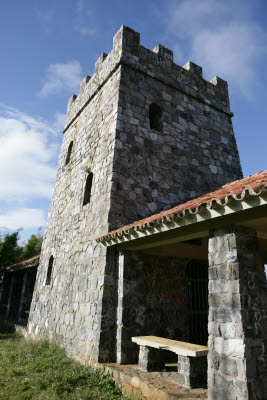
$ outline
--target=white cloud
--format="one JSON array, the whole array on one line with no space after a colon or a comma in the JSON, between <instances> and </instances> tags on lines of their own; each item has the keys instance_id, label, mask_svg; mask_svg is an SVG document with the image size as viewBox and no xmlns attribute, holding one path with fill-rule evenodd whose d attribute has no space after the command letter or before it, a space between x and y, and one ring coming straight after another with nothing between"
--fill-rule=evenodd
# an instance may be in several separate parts
<instances>
[{"instance_id":1,"label":"white cloud","mask_svg":"<svg viewBox=\"0 0 267 400\"><path fill-rule=\"evenodd\" d=\"M169 10L167 23L168 31L173 35L175 52L184 49L182 55L180 55L179 60L183 57L186 62L189 58L203 67L204 73L210 80L216 74L229 81L234 88L239 90L243 95L250 96L258 80L254 70L262 64L267 53L267 34L260 25L253 20L253 3L236 0L234 2L229 0L185 0L179 1L174 0Z\"/></svg>"},{"instance_id":2,"label":"white cloud","mask_svg":"<svg viewBox=\"0 0 267 400\"><path fill-rule=\"evenodd\" d=\"M70 91L74 92L79 90L79 86L82 79L82 69L80 63L77 61L69 61L71 62L53 64L49 65L46 76L46 80L42 88L37 95L42 96L46 96L57 93L63 91Z\"/></svg>"},{"instance_id":3,"label":"white cloud","mask_svg":"<svg viewBox=\"0 0 267 400\"><path fill-rule=\"evenodd\" d=\"M84 0L77 0L76 9L76 13L80 16L84 17L85 16L92 16L92 10L89 8L88 7Z\"/></svg>"},{"instance_id":4,"label":"white cloud","mask_svg":"<svg viewBox=\"0 0 267 400\"><path fill-rule=\"evenodd\" d=\"M42 26L46 33L51 33L55 21L56 13L56 9L54 5L53 6L49 6L46 2L41 1L43 0L39 0L35 2L34 7L35 11L40 22Z\"/></svg>"},{"instance_id":5,"label":"white cloud","mask_svg":"<svg viewBox=\"0 0 267 400\"><path fill-rule=\"evenodd\" d=\"M92 27L82 26L76 26L76 30L78 30L82 36L94 36L96 33L96 28Z\"/></svg>"},{"instance_id":6,"label":"white cloud","mask_svg":"<svg viewBox=\"0 0 267 400\"><path fill-rule=\"evenodd\" d=\"M0 202L9 206L25 204L29 200L41 198L46 199L50 198L52 190L56 169L56 159L59 149L59 137L55 136L56 131L53 127L53 124L49 125L39 118L32 117L13 108L4 106L0 104L0 166L1 174L0 197Z\"/></svg>"},{"instance_id":7,"label":"white cloud","mask_svg":"<svg viewBox=\"0 0 267 400\"><path fill-rule=\"evenodd\" d=\"M66 116L65 114L61 113L55 113L55 117L54 115L55 120L53 124L53 129L57 132L62 132L63 129L65 124Z\"/></svg>"},{"instance_id":8,"label":"white cloud","mask_svg":"<svg viewBox=\"0 0 267 400\"><path fill-rule=\"evenodd\" d=\"M84 0L77 0L76 7L76 16L74 24L74 29L78 32L83 36L94 36L96 33L96 29L93 25L92 27L93 19L93 14L91 9L87 7Z\"/></svg>"},{"instance_id":9,"label":"white cloud","mask_svg":"<svg viewBox=\"0 0 267 400\"><path fill-rule=\"evenodd\" d=\"M44 211L40 209L24 208L19 208L15 210L12 210L3 215L0 214L0 225L1 229L7 227L11 230L15 230L22 227L26 229L29 228L37 228L45 225L46 220L44 215Z\"/></svg>"},{"instance_id":10,"label":"white cloud","mask_svg":"<svg viewBox=\"0 0 267 400\"><path fill-rule=\"evenodd\" d=\"M83 11L84 7L84 0L77 0L77 13L79 13L79 14Z\"/></svg>"}]
</instances>

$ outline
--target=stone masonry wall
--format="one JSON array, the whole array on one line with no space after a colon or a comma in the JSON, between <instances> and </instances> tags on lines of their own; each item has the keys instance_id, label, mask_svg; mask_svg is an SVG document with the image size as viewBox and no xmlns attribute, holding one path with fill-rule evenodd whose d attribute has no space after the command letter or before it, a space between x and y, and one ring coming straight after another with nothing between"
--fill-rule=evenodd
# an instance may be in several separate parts
<instances>
[{"instance_id":1,"label":"stone masonry wall","mask_svg":"<svg viewBox=\"0 0 267 400\"><path fill-rule=\"evenodd\" d=\"M113 182L109 217L110 229L135 221L212 190L230 181L242 178L242 173L232 125L227 83L216 76L209 82L202 78L202 68L189 61L182 68L174 63L172 51L158 44L152 51L140 45L140 34L124 26L114 35L112 51L107 55L103 53L96 63L95 74L91 77L85 77L81 84L80 95L70 98L65 130L79 115L114 71L121 65L116 133L116 139L114 153ZM158 104L163 112L163 128L161 133L150 129L149 118L149 107L152 102Z\"/></svg>"},{"instance_id":2,"label":"stone masonry wall","mask_svg":"<svg viewBox=\"0 0 267 400\"><path fill-rule=\"evenodd\" d=\"M33 338L41 336L55 341L66 348L67 353L88 362L96 362L98 359L102 309L102 301L106 260L106 249L94 241L95 237L104 233L109 229L108 218L111 191L117 105L118 84L121 69L117 70L97 93L77 119L65 133L59 160L58 169L49 212L36 284L28 327L29 336ZM86 179L89 171L93 172L93 180L90 203L83 207L83 198ZM52 254L54 258L51 285L45 285L49 260ZM72 140L73 146L70 162L65 166L67 151Z\"/></svg>"},{"instance_id":3,"label":"stone masonry wall","mask_svg":"<svg viewBox=\"0 0 267 400\"><path fill-rule=\"evenodd\" d=\"M211 233L209 244L209 335L208 378L209 400L263 400L267 398L267 296L265 288L265 280L264 267L258 252L256 233L247 228L233 226L224 229L220 229Z\"/></svg>"},{"instance_id":4,"label":"stone masonry wall","mask_svg":"<svg viewBox=\"0 0 267 400\"><path fill-rule=\"evenodd\" d=\"M67 353L86 362L108 361L112 359L116 342L116 287L117 255L95 242L94 238L101 236L122 223L130 222L180 202L242 175L231 124L227 83L218 78L208 82L201 77L201 67L189 62L183 68L173 63L171 51L158 45L153 52L140 46L140 34L124 26L115 35L111 52L100 56L96 63L94 76L82 79L79 96L73 95L69 101L63 140L56 179L52 196L28 326L29 338L43 337L55 341L66 348ZM163 133L149 129L148 110L151 102L157 102L163 111ZM93 175L90 204L82 205L86 180L91 171ZM54 259L50 285L46 284L49 260L52 255ZM71 142L73 142L69 163L65 166L67 153Z\"/></svg>"},{"instance_id":5,"label":"stone masonry wall","mask_svg":"<svg viewBox=\"0 0 267 400\"><path fill-rule=\"evenodd\" d=\"M135 336L152 335L184 341L188 341L187 300L187 287L185 275L186 263L176 258L166 257L149 256L145 255L140 252L126 252L120 255L120 265L118 291L117 354L117 361L122 363L133 362L137 362L138 358L138 346L131 342L131 337Z\"/></svg>"},{"instance_id":6,"label":"stone masonry wall","mask_svg":"<svg viewBox=\"0 0 267 400\"><path fill-rule=\"evenodd\" d=\"M112 195L111 222L112 228L117 228L119 224L127 224L173 206L210 191L230 181L241 178L242 174L230 114L222 111L228 103L227 85L224 81L224 92L220 92L216 86L212 85L211 92L218 95L216 100L220 105L220 109L212 107L214 100L208 105L200 98L193 95L190 85L194 82L194 87L200 97L207 88L201 74L181 69L168 59L160 59L157 54L139 46L134 63L122 65L120 83L117 134L116 138ZM160 106L163 113L163 123L162 132L150 128L149 107L152 102ZM177 83L181 75L183 80ZM169 80L169 75L174 77Z\"/></svg>"}]
</instances>

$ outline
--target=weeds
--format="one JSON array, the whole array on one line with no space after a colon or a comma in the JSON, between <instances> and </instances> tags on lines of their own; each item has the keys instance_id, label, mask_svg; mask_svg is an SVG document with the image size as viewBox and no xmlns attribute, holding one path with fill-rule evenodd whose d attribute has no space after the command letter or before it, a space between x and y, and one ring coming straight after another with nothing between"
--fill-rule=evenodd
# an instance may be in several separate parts
<instances>
[{"instance_id":1,"label":"weeds","mask_svg":"<svg viewBox=\"0 0 267 400\"><path fill-rule=\"evenodd\" d=\"M90 172L90 168L87 166L85 165L81 167L81 170L85 172L85 173L89 173Z\"/></svg>"},{"instance_id":2,"label":"weeds","mask_svg":"<svg viewBox=\"0 0 267 400\"><path fill-rule=\"evenodd\" d=\"M52 400L64 399L79 400L91 400L95 399L106 400L128 400L133 397L122 395L121 391L115 384L112 377L106 374L101 370L96 370L87 366L83 366L76 362L66 357L64 350L59 348L55 345L43 341L33 342L27 342L19 334L0 334L0 399L9 400L43 400L47 399Z\"/></svg>"}]
</instances>

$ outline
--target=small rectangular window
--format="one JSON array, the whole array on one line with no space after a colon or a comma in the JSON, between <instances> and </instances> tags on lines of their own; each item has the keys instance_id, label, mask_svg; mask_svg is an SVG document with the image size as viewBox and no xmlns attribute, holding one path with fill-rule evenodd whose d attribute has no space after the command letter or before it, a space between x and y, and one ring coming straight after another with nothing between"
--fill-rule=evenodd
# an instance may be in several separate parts
<instances>
[{"instance_id":1,"label":"small rectangular window","mask_svg":"<svg viewBox=\"0 0 267 400\"><path fill-rule=\"evenodd\" d=\"M71 141L68 148L67 157L66 155L65 165L67 165L69 163L71 156L73 145L73 141Z\"/></svg>"},{"instance_id":2,"label":"small rectangular window","mask_svg":"<svg viewBox=\"0 0 267 400\"><path fill-rule=\"evenodd\" d=\"M51 281L52 272L53 266L54 258L51 254L51 257L49 259L48 268L47 270L46 285L50 285Z\"/></svg>"},{"instance_id":3,"label":"small rectangular window","mask_svg":"<svg viewBox=\"0 0 267 400\"><path fill-rule=\"evenodd\" d=\"M157 104L153 103L152 103L149 108L149 112L150 128L161 132L162 130L162 111L160 107Z\"/></svg>"},{"instance_id":4,"label":"small rectangular window","mask_svg":"<svg viewBox=\"0 0 267 400\"><path fill-rule=\"evenodd\" d=\"M93 173L91 172L90 172L87 177L85 187L84 194L83 205L85 205L89 203L91 198L91 193L93 177Z\"/></svg>"}]
</instances>

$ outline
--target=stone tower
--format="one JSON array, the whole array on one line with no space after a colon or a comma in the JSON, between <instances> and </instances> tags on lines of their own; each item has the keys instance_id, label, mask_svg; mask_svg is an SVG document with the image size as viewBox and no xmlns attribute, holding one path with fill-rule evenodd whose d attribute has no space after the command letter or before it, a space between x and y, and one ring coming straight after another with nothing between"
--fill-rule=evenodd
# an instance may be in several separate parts
<instances>
[{"instance_id":1,"label":"stone tower","mask_svg":"<svg viewBox=\"0 0 267 400\"><path fill-rule=\"evenodd\" d=\"M116 250L110 250L97 243L94 239L121 225L135 221L212 190L225 183L243 177L231 121L227 83L216 76L209 82L203 79L201 67L189 61L182 68L174 63L172 51L158 44L152 51L140 46L140 34L122 25L113 40L113 48L108 55L103 53L96 62L94 76L85 76L80 86L80 94L69 99L63 142L59 159L57 174L50 207L40 262L28 325L28 333L31 338L42 337L55 340L66 349L68 354L91 363L106 361L115 361L116 333L116 285L117 263Z\"/></svg>"}]
</instances>

